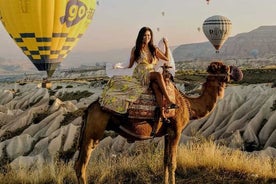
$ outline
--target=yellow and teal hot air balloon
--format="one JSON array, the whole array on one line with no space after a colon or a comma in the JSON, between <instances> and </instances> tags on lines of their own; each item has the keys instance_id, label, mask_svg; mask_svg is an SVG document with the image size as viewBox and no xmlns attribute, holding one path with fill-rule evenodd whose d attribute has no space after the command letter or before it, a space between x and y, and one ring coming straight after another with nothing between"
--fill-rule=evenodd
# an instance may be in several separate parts
<instances>
[{"instance_id":1,"label":"yellow and teal hot air balloon","mask_svg":"<svg viewBox=\"0 0 276 184\"><path fill-rule=\"evenodd\" d=\"M48 77L51 77L56 68L73 48L82 36L92 20L95 10L96 4L96 0L0 0L0 18L5 28L11 37L36 67L39 71L47 71Z\"/></svg>"}]
</instances>

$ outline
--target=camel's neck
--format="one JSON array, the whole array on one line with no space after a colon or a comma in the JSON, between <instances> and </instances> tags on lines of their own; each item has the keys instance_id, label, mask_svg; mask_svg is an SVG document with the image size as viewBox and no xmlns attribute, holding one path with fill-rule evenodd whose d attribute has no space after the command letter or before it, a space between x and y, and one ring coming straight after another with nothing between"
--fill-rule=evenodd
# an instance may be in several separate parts
<instances>
[{"instance_id":1,"label":"camel's neck","mask_svg":"<svg viewBox=\"0 0 276 184\"><path fill-rule=\"evenodd\" d=\"M225 84L219 84L219 82L217 81L208 81L203 84L201 95L198 97L187 97L188 101L190 102L191 110L191 118L189 119L198 119L207 116L214 108L218 100L219 99L223 97L224 93L224 88Z\"/></svg>"}]
</instances>

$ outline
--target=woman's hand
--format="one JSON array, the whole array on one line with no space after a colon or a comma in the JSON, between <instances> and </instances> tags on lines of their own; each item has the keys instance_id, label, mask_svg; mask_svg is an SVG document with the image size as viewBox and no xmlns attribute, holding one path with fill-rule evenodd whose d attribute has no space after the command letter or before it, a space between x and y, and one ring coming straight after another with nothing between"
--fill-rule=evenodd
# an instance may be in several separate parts
<instances>
[{"instance_id":1,"label":"woman's hand","mask_svg":"<svg viewBox=\"0 0 276 184\"><path fill-rule=\"evenodd\" d=\"M168 42L167 38L164 37L163 40L163 44L164 42L165 47L168 47Z\"/></svg>"},{"instance_id":2,"label":"woman's hand","mask_svg":"<svg viewBox=\"0 0 276 184\"><path fill-rule=\"evenodd\" d=\"M125 68L122 63L117 63L112 67L115 69L124 69Z\"/></svg>"}]
</instances>

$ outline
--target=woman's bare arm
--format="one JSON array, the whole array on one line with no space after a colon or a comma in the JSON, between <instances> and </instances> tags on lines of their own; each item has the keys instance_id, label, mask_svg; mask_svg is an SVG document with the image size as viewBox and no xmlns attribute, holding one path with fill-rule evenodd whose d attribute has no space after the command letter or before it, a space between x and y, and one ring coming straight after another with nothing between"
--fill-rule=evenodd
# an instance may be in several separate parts
<instances>
[{"instance_id":1,"label":"woman's bare arm","mask_svg":"<svg viewBox=\"0 0 276 184\"><path fill-rule=\"evenodd\" d=\"M167 61L169 61L168 45L167 39L163 38L163 40L165 48L165 53L163 53L157 46L156 51L156 56L160 59Z\"/></svg>"},{"instance_id":2,"label":"woman's bare arm","mask_svg":"<svg viewBox=\"0 0 276 184\"><path fill-rule=\"evenodd\" d=\"M129 64L128 68L131 68L134 64L135 60L134 62L134 52L135 48L134 47L131 51L130 60L129 59Z\"/></svg>"},{"instance_id":3,"label":"woman's bare arm","mask_svg":"<svg viewBox=\"0 0 276 184\"><path fill-rule=\"evenodd\" d=\"M159 48L156 48L156 55L158 58L159 59L166 60L164 61L169 61L168 53L166 52L168 52L167 50L164 54Z\"/></svg>"}]
</instances>

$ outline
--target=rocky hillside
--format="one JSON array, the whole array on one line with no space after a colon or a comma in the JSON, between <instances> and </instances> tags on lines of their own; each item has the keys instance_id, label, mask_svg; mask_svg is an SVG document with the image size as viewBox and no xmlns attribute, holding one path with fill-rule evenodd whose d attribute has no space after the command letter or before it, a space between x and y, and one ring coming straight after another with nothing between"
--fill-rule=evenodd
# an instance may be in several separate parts
<instances>
[{"instance_id":1,"label":"rocky hillside","mask_svg":"<svg viewBox=\"0 0 276 184\"><path fill-rule=\"evenodd\" d=\"M224 44L220 51L219 57L226 59L251 58L268 58L272 57L276 55L276 26L262 26L258 28L247 33L242 33L228 39ZM173 54L175 61L196 60L201 60L213 58L217 56L213 47L210 42L202 42L204 43L187 44L181 45L174 50Z\"/></svg>"},{"instance_id":2,"label":"rocky hillside","mask_svg":"<svg viewBox=\"0 0 276 184\"><path fill-rule=\"evenodd\" d=\"M36 84L30 84L20 85L14 83L10 84L1 83L0 94L0 167L8 163L14 168L23 167L28 167L33 165L40 166L44 163L53 161L57 158L64 159L69 159L77 155L76 149L75 149L80 126L82 121L82 110L98 97L102 89L102 86L94 87L91 83L83 82L61 83L55 82L51 90L45 89ZM276 128L275 124L276 120L276 88L272 88L271 84L255 84L257 85L239 86L229 86L226 90L225 96L223 100L219 101L217 107L210 116L200 120L192 121L184 131L181 141L181 145L190 140L196 139L193 136L196 131L207 137L213 137L215 140L223 142L230 147L276 157ZM126 140L119 136L113 138L107 137L100 143L100 147L108 146L111 150L111 154L128 150L136 146L139 142L130 145ZM164 140L156 137L155 142L161 142Z\"/></svg>"}]
</instances>

